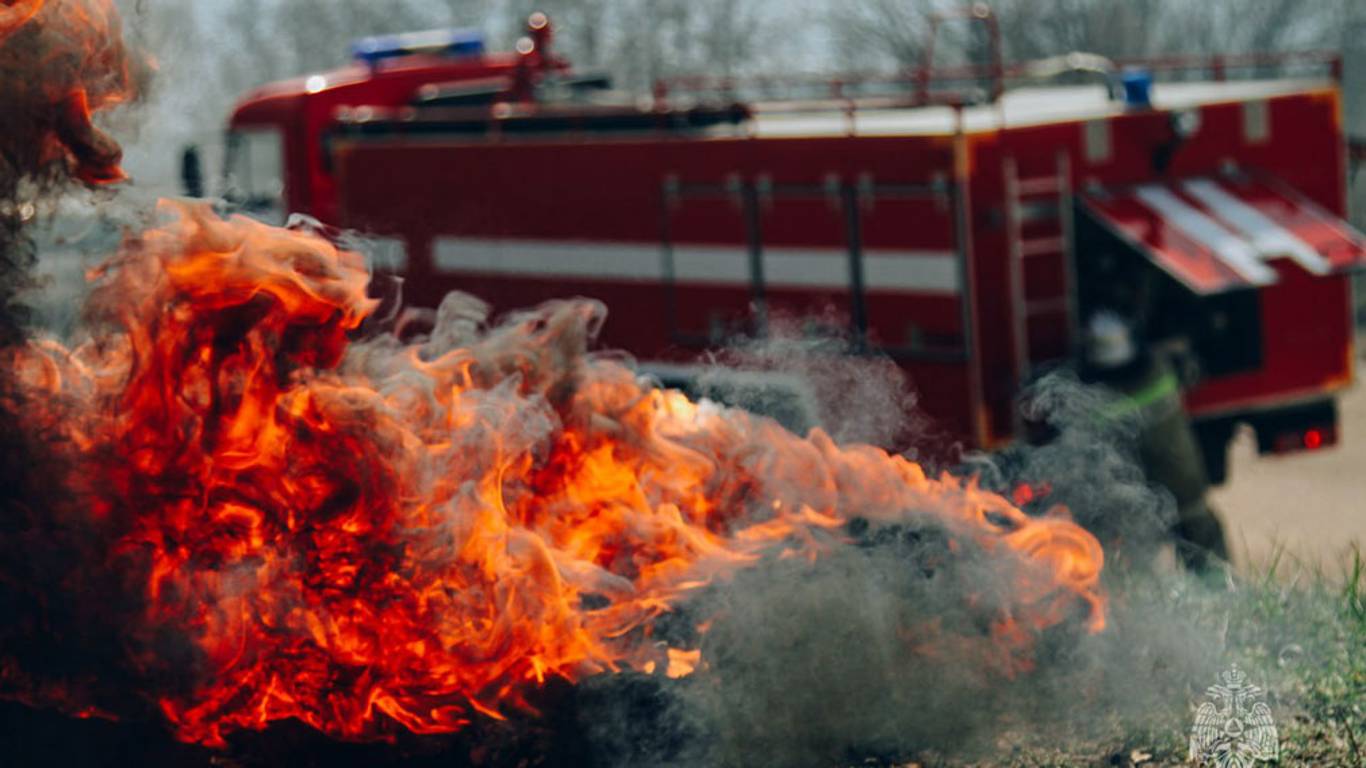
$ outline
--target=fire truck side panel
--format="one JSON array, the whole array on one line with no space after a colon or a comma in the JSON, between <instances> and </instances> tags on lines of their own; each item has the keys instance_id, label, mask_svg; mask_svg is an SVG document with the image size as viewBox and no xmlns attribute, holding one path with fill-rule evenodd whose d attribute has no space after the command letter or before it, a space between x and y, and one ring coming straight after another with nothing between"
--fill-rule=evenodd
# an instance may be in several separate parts
<instances>
[{"instance_id":1,"label":"fire truck side panel","mask_svg":"<svg viewBox=\"0 0 1366 768\"><path fill-rule=\"evenodd\" d=\"M1336 215L1343 213L1343 153L1338 101L1332 89L1308 90L1251 101L1212 103L1179 112L1147 110L969 133L958 161L952 135L892 136L705 137L686 133L611 137L587 135L478 139L386 133L328 138L341 225L403 238L409 251L407 300L432 305L449 289L467 290L504 309L574 294L600 298L614 309L602 340L646 358L688 359L765 319L799 333L862 327L872 349L889 354L908 370L927 410L957 435L994 444L1014 433L1012 403L1023 371L1074 352L1075 310L1097 286L1081 284L1070 294L1067 262L1061 253L1011 261L1023 244L1061 240L1068 225L1045 211L1105 190L1221 173L1233 168L1274 177ZM1195 415L1216 415L1323 394L1351 378L1349 288L1345 276L1310 276L1282 258L1272 261L1280 282L1224 304L1189 296L1213 318L1227 303L1245 308L1228 334L1264 339L1254 361L1235 371L1214 370L1187 398ZM1007 165L1020 183L1067 175L1052 200L1008 199ZM967 366L963 300L972 298L975 366ZM1075 273L1085 277L1095 243L1079 242ZM1022 306L1031 307L1022 338L1015 338ZM972 265L968 286L962 285L961 259ZM961 232L956 203L967 201ZM985 419L972 412L975 390Z\"/></svg>"},{"instance_id":2,"label":"fire truck side panel","mask_svg":"<svg viewBox=\"0 0 1366 768\"><path fill-rule=\"evenodd\" d=\"M329 135L337 109L361 106L367 109L404 108L418 89L426 84L506 75L516 70L520 59L516 54L492 53L477 57L449 57L417 55L389 62L377 68L358 65L266 86L249 95L231 117L232 127L284 126L288 161L285 208L290 211L306 212L324 221L335 221L337 214L336 176L327 165Z\"/></svg>"},{"instance_id":3,"label":"fire truck side panel","mask_svg":"<svg viewBox=\"0 0 1366 768\"><path fill-rule=\"evenodd\" d=\"M1316 396L1348 384L1351 374L1350 286L1346 275L1313 276L1287 259L1273 259L1279 282L1256 290L1261 329L1247 329L1247 333L1261 332L1261 363L1253 370L1208 377L1186 397L1189 409L1198 416ZM1343 141L1337 96L1331 89L1270 98L1265 103L1267 126L1264 133L1250 131L1248 111L1263 108L1254 102L1214 104L1201 108L1195 133L1172 148L1167 176L1176 178L1215 174L1230 166L1275 177L1339 217L1345 213ZM1125 184L1160 178L1153 167L1154 158L1175 139L1170 120L1163 114L1134 114L1115 119L1112 158L1083 168L1107 184Z\"/></svg>"},{"instance_id":4,"label":"fire truck side panel","mask_svg":"<svg viewBox=\"0 0 1366 768\"><path fill-rule=\"evenodd\" d=\"M870 349L890 355L905 370L924 410L937 421L937 429L976 443L969 394L973 387L963 354L962 291L954 205L948 187L953 178L954 148L951 136L917 137L833 137L753 140L754 172L767 176L772 186L772 206L762 218L763 244L776 260L793 251L819 244L829 262L847 271L851 244L860 248L864 287L861 298ZM853 289L847 283L823 305L813 302L805 286L774 287L775 308L808 313L834 308L833 323L847 326ZM854 244L848 239L852 213L858 230ZM853 212L841 205L839 191L847 193Z\"/></svg>"},{"instance_id":5,"label":"fire truck side panel","mask_svg":"<svg viewBox=\"0 0 1366 768\"><path fill-rule=\"evenodd\" d=\"M1344 210L1342 137L1336 93L1325 89L1271 98L1261 105L1238 102L1201 106L1197 125L1191 136L1178 136L1171 112L1147 111L1122 114L1094 124L1072 121L1025 127L972 136L974 220L979 311L986 402L991 405L991 434L1009 434L1009 393L1016 387L1008 260L1011 244L1004 225L1006 194L1003 169L1006 159L1015 161L1019 179L1044 177L1056 173L1058 152L1066 152L1071 165L1071 185L1079 195L1098 188L1118 188L1156 181L1217 174L1232 167L1276 177L1338 217ZM1351 377L1350 285L1345 275L1313 276L1286 258L1272 260L1280 281L1255 291L1259 327L1241 330L1261 337L1260 364L1253 369L1206 377L1188 396L1188 406L1197 417L1312 398L1346 385ZM1059 258L1030 258L1023 266L1026 299L1037 301L1060 296L1066 276ZM1066 330L1064 314L1034 319L1028 326L1032 362L1037 363L1057 354ZM1037 240L1058 232L1046 217L1022 228L1023 238ZM1265 131L1250 131L1248 111L1265 108ZM1085 259L1097 257L1083 245L1076 255L1084 275Z\"/></svg>"},{"instance_id":6,"label":"fire truck side panel","mask_svg":"<svg viewBox=\"0 0 1366 768\"><path fill-rule=\"evenodd\" d=\"M334 141L342 225L404 238L410 255L405 300L429 306L451 289L467 290L503 310L576 294L602 299L612 310L602 342L646 358L690 359L734 334L753 330L751 309L762 299L775 323L788 320L791 333L846 330L856 303L862 306L871 345L892 355L906 369L931 416L954 435L970 436L952 205L942 189L951 168L951 145L942 138L700 139L462 142L386 136ZM857 207L865 290L857 297L850 271L848 209ZM762 280L756 283L752 247L760 245Z\"/></svg>"}]
</instances>

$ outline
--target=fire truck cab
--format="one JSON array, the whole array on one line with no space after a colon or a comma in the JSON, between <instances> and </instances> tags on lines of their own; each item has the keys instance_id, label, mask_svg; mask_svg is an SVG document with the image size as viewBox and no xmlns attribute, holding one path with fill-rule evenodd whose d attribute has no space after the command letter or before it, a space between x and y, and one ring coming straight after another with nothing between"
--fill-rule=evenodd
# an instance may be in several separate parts
<instances>
[{"instance_id":1,"label":"fire truck cab","mask_svg":"<svg viewBox=\"0 0 1366 768\"><path fill-rule=\"evenodd\" d=\"M1041 370L1076 355L1083 320L1102 308L1122 313L1148 342L1180 340L1199 372L1185 399L1217 481L1235 424L1252 423L1263 451L1313 449L1336 442L1334 396L1352 380L1354 352L1350 272L1366 261L1366 240L1344 222L1346 156L1334 56L1319 53L1116 62L1079 54L1043 62L932 68L885 77L725 79L695 78L661 82L648 99L618 94L603 76L579 73L553 51L550 21L537 13L514 52L488 53L475 33L460 31L366 39L356 44L354 66L263 87L240 102L229 123L229 183L239 199L262 209L296 211L375 236L378 268L405 275L405 302L431 307L449 290L467 290L504 310L573 294L597 297L613 309L601 340L647 361L686 362L740 334L763 334L771 325L845 335L857 351L889 356L906 370L927 413L968 444L991 448L1017 435L1017 389ZM991 13L976 10L966 19L996 33Z\"/></svg>"}]
</instances>

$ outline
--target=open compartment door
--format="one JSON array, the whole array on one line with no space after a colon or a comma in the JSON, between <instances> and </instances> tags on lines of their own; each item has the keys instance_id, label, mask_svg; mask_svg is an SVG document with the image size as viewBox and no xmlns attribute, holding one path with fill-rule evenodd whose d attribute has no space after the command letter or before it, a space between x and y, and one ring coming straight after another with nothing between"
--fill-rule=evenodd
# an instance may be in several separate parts
<instances>
[{"instance_id":1,"label":"open compartment door","mask_svg":"<svg viewBox=\"0 0 1366 768\"><path fill-rule=\"evenodd\" d=\"M1130 244L1150 261L1197 294L1205 296L1274 284L1279 278L1269 262L1276 259L1289 259L1314 276L1334 274L1366 267L1366 239L1352 227L1275 178L1240 174L1215 177L1198 177L1091 191L1081 198L1086 211L1103 227Z\"/></svg>"}]
</instances>

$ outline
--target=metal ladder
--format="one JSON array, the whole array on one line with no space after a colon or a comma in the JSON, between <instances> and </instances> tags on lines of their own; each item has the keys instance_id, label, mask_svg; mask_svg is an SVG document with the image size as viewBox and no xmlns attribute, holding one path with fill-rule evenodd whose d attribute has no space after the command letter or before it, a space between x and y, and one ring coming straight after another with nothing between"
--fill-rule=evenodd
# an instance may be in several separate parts
<instances>
[{"instance_id":1,"label":"metal ladder","mask_svg":"<svg viewBox=\"0 0 1366 768\"><path fill-rule=\"evenodd\" d=\"M1073 253L1073 195L1068 154L1060 152L1057 157L1055 175L1020 179L1015 158L1004 159L1005 221L1009 246L1009 272L1013 339L1017 384L1027 381L1035 363L1030 347L1030 332L1033 321L1042 316L1064 317L1067 348L1072 349L1076 343L1077 325L1076 274ZM1063 294L1043 299L1029 296L1025 280L1026 264L1040 259L1052 259L1058 261L1063 283ZM1025 223L1051 220L1058 221L1058 234L1024 238Z\"/></svg>"}]
</instances>

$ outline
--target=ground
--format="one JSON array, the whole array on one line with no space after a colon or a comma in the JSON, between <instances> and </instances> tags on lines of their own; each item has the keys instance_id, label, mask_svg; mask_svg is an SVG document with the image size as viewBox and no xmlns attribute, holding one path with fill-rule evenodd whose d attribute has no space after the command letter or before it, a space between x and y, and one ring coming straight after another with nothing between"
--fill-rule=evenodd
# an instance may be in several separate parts
<instances>
[{"instance_id":1,"label":"ground","mask_svg":"<svg viewBox=\"0 0 1366 768\"><path fill-rule=\"evenodd\" d=\"M1278 555L1326 565L1338 564L1354 545L1358 548L1366 547L1366 506L1361 495L1366 487L1366 382L1353 387L1340 398L1341 444L1327 450L1283 456L1258 456L1251 433L1239 435L1230 451L1230 483L1212 493L1212 500L1227 522L1233 555L1240 564L1264 568Z\"/></svg>"}]
</instances>

